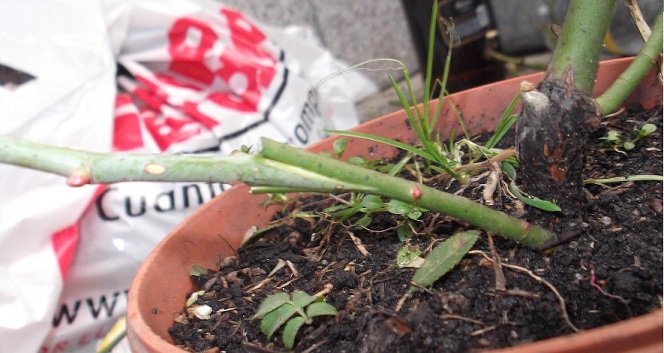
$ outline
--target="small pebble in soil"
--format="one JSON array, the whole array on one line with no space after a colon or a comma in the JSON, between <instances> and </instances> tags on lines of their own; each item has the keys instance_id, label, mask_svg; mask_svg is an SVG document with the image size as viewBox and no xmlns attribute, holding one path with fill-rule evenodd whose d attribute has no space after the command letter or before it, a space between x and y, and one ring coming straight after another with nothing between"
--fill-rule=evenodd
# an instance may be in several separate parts
<instances>
[{"instance_id":1,"label":"small pebble in soil","mask_svg":"<svg viewBox=\"0 0 664 353\"><path fill-rule=\"evenodd\" d=\"M602 224L607 226L611 224L612 221L610 217L606 216L603 216L599 219Z\"/></svg>"}]
</instances>

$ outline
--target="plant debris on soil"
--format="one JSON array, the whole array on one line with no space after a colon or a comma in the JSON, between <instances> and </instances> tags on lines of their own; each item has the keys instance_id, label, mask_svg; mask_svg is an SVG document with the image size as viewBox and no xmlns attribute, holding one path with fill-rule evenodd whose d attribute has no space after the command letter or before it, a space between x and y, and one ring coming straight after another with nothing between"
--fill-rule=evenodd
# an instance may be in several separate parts
<instances>
[{"instance_id":1,"label":"plant debris on soil","mask_svg":"<svg viewBox=\"0 0 664 353\"><path fill-rule=\"evenodd\" d=\"M397 252L405 245L418 248L425 256L433 245L468 226L439 214L427 213L415 223L415 234L403 243L396 234L397 216L387 213L373 214L371 223L366 226L354 224L353 219L336 223L320 211L336 203L335 199L321 195L308 196L291 202L274 228L237 252L237 256L224 259L218 268L191 278L204 293L193 305L209 305L212 309L211 318L202 320L184 310L176 319L170 332L177 345L195 352L261 352L284 351L279 330L269 341L260 331L260 321L251 319L261 302L270 294L301 290L313 295L325 290L324 299L339 310L338 316L322 316L303 326L297 336L294 352L469 352L517 345L593 328L644 314L662 306L662 182L638 181L586 186L587 214L576 226L583 233L549 252L542 253L497 236L490 237L484 232L471 251L454 269L428 288L423 288L404 301L415 269L397 267ZM662 106L646 111L631 107L621 115L605 119L592 136L593 145L588 153L585 177L595 179L644 174L662 175ZM657 130L636 143L635 149L621 153L599 140L610 130L620 131L625 138L634 137L637 129L646 123L657 125ZM493 207L529 220L529 208L513 200L502 186L495 194ZM487 180L478 178L459 191L465 196L483 202L480 187ZM435 186L453 193L459 188L458 182ZM270 276L277 263L287 264ZM305 212L319 217L301 217Z\"/></svg>"}]
</instances>

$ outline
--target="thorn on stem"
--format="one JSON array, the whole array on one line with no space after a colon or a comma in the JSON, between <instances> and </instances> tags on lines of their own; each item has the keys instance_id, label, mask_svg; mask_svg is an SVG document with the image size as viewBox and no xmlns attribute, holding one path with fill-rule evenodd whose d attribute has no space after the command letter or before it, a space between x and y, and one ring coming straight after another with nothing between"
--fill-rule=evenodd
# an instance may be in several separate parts
<instances>
[{"instance_id":1,"label":"thorn on stem","mask_svg":"<svg viewBox=\"0 0 664 353\"><path fill-rule=\"evenodd\" d=\"M85 185L90 184L91 180L91 174L86 170L75 170L67 179L67 185L73 187L79 187Z\"/></svg>"},{"instance_id":2,"label":"thorn on stem","mask_svg":"<svg viewBox=\"0 0 664 353\"><path fill-rule=\"evenodd\" d=\"M523 221L522 224L523 229L527 232L528 232L531 225L530 224L528 221Z\"/></svg>"},{"instance_id":3,"label":"thorn on stem","mask_svg":"<svg viewBox=\"0 0 664 353\"><path fill-rule=\"evenodd\" d=\"M411 190L411 196L412 196L414 200L419 200L422 196L422 192L420 188L416 186L416 187Z\"/></svg>"},{"instance_id":4,"label":"thorn on stem","mask_svg":"<svg viewBox=\"0 0 664 353\"><path fill-rule=\"evenodd\" d=\"M521 226L523 230L523 236L519 240L521 241L525 239L529 236L529 233L531 225L528 221L523 220L521 224Z\"/></svg>"}]
</instances>

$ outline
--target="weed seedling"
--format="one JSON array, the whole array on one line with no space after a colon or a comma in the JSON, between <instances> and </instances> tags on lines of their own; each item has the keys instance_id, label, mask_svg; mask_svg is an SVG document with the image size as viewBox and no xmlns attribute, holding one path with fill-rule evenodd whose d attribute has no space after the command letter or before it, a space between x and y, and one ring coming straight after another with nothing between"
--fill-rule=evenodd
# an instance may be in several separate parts
<instances>
[{"instance_id":1,"label":"weed seedling","mask_svg":"<svg viewBox=\"0 0 664 353\"><path fill-rule=\"evenodd\" d=\"M333 316L338 313L335 307L325 302L322 297L313 296L301 291L295 291L291 296L284 292L277 293L269 296L263 301L253 319L261 319L260 331L270 339L273 335L281 326L285 324L282 335L283 343L285 347L289 350L293 348L296 336L299 330L304 324L311 324L313 317L328 315Z\"/></svg>"},{"instance_id":2,"label":"weed seedling","mask_svg":"<svg viewBox=\"0 0 664 353\"><path fill-rule=\"evenodd\" d=\"M637 136L630 140L624 140L620 131L614 130L609 130L605 136L600 138L600 140L603 140L605 145L609 147L613 147L615 151L622 154L627 155L625 151L629 151L634 149L637 142L655 131L656 131L656 126L652 124L645 124L639 129L635 129L637 132ZM621 147L624 151L620 149Z\"/></svg>"}]
</instances>

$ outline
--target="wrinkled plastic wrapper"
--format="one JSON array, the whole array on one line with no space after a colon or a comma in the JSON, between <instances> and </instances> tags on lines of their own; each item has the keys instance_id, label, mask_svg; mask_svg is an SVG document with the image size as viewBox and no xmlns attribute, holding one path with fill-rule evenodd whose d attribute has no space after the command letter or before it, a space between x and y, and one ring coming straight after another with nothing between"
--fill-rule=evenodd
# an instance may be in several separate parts
<instances>
[{"instance_id":1,"label":"wrinkled plastic wrapper","mask_svg":"<svg viewBox=\"0 0 664 353\"><path fill-rule=\"evenodd\" d=\"M39 142L101 152L195 153L200 152L226 154L243 146L255 146L261 135L303 147L324 137L324 129L346 129L358 123L353 103L376 91L376 87L356 72L325 80L345 67L317 44L308 39L312 34L304 28L277 29L256 23L239 12L216 2L197 0L135 1L52 1L36 3L11 0L4 3L0 19L0 132ZM150 183L142 182L69 188L62 177L0 164L0 187L3 197L0 212L0 352L90 352L125 310L128 287L141 261L169 231L202 204L224 191L227 186L219 183Z\"/></svg>"}]
</instances>

